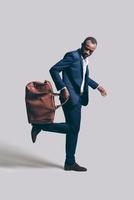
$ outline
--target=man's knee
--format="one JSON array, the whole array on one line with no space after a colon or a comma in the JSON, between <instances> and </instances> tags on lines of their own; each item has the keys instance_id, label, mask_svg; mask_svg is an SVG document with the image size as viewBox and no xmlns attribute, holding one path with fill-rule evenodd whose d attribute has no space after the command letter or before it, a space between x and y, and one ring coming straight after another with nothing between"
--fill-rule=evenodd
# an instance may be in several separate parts
<instances>
[{"instance_id":1,"label":"man's knee","mask_svg":"<svg viewBox=\"0 0 134 200\"><path fill-rule=\"evenodd\" d=\"M80 129L80 125L78 125L70 124L70 128L72 133L77 134L78 133Z\"/></svg>"}]
</instances>

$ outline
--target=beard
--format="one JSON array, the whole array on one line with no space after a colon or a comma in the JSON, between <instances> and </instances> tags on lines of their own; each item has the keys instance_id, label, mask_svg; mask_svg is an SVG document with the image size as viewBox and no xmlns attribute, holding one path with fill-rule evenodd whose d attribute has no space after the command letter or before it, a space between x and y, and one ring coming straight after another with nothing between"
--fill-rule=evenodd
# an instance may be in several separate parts
<instances>
[{"instance_id":1,"label":"beard","mask_svg":"<svg viewBox=\"0 0 134 200\"><path fill-rule=\"evenodd\" d=\"M89 54L83 53L83 57L86 58L90 56L92 54Z\"/></svg>"}]
</instances>

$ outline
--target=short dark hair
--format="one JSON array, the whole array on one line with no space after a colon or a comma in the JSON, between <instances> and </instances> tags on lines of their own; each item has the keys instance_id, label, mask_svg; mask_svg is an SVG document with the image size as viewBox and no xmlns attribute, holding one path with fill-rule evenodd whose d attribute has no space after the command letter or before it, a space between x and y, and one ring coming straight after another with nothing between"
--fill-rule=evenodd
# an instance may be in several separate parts
<instances>
[{"instance_id":1,"label":"short dark hair","mask_svg":"<svg viewBox=\"0 0 134 200\"><path fill-rule=\"evenodd\" d=\"M82 46L83 44L84 46L89 39L92 43L97 45L97 40L93 37L88 37L83 41Z\"/></svg>"}]
</instances>

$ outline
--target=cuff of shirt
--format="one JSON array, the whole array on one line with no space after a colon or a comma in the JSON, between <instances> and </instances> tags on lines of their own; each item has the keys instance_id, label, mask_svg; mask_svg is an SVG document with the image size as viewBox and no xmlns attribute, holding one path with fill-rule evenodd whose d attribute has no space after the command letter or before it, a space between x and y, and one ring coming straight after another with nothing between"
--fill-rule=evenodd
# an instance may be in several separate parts
<instances>
[{"instance_id":1,"label":"cuff of shirt","mask_svg":"<svg viewBox=\"0 0 134 200\"><path fill-rule=\"evenodd\" d=\"M60 90L60 91L64 89L65 87L66 89L66 86L61 89Z\"/></svg>"}]
</instances>

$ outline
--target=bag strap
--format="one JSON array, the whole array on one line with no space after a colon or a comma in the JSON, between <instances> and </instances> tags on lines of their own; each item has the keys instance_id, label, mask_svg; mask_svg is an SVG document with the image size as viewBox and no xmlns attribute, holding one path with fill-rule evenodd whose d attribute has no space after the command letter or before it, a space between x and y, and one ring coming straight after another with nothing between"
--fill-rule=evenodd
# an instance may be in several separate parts
<instances>
[{"instance_id":1,"label":"bag strap","mask_svg":"<svg viewBox=\"0 0 134 200\"><path fill-rule=\"evenodd\" d=\"M64 102L58 105L56 105L56 109L60 108L60 107L66 103L69 99L69 96ZM60 93L56 93L52 92L53 95L56 96L60 96Z\"/></svg>"}]
</instances>

